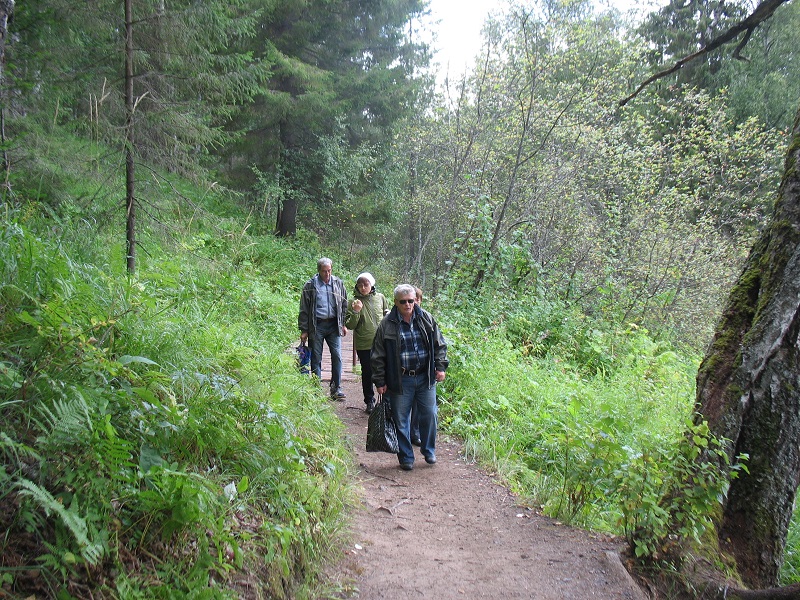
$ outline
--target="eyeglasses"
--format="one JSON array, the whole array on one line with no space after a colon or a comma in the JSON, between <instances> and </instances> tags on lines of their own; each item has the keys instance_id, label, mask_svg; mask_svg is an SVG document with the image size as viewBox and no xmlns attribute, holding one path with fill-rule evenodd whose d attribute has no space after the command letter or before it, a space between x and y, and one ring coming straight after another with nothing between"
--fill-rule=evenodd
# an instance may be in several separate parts
<instances>
[{"instance_id":1,"label":"eyeglasses","mask_svg":"<svg viewBox=\"0 0 800 600\"><path fill-rule=\"evenodd\" d=\"M400 299L396 301L400 304L411 304L415 303L415 299Z\"/></svg>"}]
</instances>

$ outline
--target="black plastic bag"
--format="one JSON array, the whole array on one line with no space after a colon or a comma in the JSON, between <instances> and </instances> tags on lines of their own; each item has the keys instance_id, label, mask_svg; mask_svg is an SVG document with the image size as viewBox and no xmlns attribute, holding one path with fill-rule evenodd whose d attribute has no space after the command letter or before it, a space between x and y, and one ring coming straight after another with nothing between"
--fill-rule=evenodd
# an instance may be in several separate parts
<instances>
[{"instance_id":1,"label":"black plastic bag","mask_svg":"<svg viewBox=\"0 0 800 600\"><path fill-rule=\"evenodd\" d=\"M385 452L397 454L399 451L396 426L392 416L390 403L381 396L377 404L369 415L366 445L367 452Z\"/></svg>"}]
</instances>

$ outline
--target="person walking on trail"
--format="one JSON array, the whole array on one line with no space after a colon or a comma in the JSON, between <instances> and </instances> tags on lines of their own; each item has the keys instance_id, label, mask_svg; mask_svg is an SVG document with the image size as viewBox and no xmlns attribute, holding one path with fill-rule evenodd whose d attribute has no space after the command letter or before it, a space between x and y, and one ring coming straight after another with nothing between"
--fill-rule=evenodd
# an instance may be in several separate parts
<instances>
[{"instance_id":1,"label":"person walking on trail","mask_svg":"<svg viewBox=\"0 0 800 600\"><path fill-rule=\"evenodd\" d=\"M366 413L371 413L375 405L375 399L373 389L371 361L371 350L376 331L382 319L390 310L388 302L384 295L376 291L374 278L368 271L357 276L354 293L355 298L348 308L345 324L347 328L353 332L353 343L362 368L361 379Z\"/></svg>"},{"instance_id":2,"label":"person walking on trail","mask_svg":"<svg viewBox=\"0 0 800 600\"><path fill-rule=\"evenodd\" d=\"M419 424L419 412L412 404L411 417L410 436L412 445L420 446L421 442ZM415 298L417 306L421 307L423 295L421 288L414 286L415 294Z\"/></svg>"},{"instance_id":3,"label":"person walking on trail","mask_svg":"<svg viewBox=\"0 0 800 600\"><path fill-rule=\"evenodd\" d=\"M399 450L398 457L401 469L408 471L413 469L415 456L410 437L410 413L414 402L419 413L420 437L420 450L427 464L436 464L435 451L437 416L436 383L444 381L448 364L446 343L433 316L416 304L414 287L403 283L394 289L394 307L379 325L372 346L371 357L374 383L379 393L390 392L392 412L396 424Z\"/></svg>"},{"instance_id":4,"label":"person walking on trail","mask_svg":"<svg viewBox=\"0 0 800 600\"><path fill-rule=\"evenodd\" d=\"M298 321L301 343L308 341L311 348L311 370L321 381L321 368L323 348L323 342L327 343L331 357L331 371L330 394L333 399L342 400L346 397L341 386L342 376L341 338L347 335L345 320L347 308L347 295L343 282L332 274L332 260L324 257L317 261L317 274L304 284L301 295Z\"/></svg>"}]
</instances>

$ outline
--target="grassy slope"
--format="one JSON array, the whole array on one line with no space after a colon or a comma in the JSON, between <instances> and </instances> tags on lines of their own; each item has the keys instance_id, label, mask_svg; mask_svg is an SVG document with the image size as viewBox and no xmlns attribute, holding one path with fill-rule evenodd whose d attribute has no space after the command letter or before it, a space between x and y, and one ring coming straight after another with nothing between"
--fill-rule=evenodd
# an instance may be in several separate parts
<instances>
[{"instance_id":1,"label":"grassy slope","mask_svg":"<svg viewBox=\"0 0 800 600\"><path fill-rule=\"evenodd\" d=\"M3 205L0 241L0 408L4 425L0 443L4 467L0 474L3 503L0 575L7 591L65 597L238 597L241 589L258 589L268 597L306 597L323 563L334 554L348 493L348 455L341 443L340 426L311 381L295 373L294 357L285 351L295 337L297 292L315 258L304 245L246 233L246 219L232 211L229 198L183 184L179 195L170 185L148 200L160 224L148 219L141 224L138 274L130 279L124 272L122 216L85 193L85 188L107 189L120 183L69 172L57 199L44 192ZM102 214L113 215L102 225L95 217Z\"/></svg>"}]
</instances>

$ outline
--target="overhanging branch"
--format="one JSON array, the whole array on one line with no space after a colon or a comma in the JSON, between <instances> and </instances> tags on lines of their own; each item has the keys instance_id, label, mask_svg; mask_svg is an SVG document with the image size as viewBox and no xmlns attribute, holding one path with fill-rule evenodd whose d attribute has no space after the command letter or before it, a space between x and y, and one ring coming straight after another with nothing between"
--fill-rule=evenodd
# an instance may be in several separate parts
<instances>
[{"instance_id":1,"label":"overhanging branch","mask_svg":"<svg viewBox=\"0 0 800 600\"><path fill-rule=\"evenodd\" d=\"M739 58L739 54L749 40L752 33L759 25L771 17L779 6L790 0L765 0L756 7L753 13L742 21L736 24L714 39L701 49L679 60L671 67L655 74L646 80L631 94L619 102L620 107L625 105L639 94L648 85L677 71L693 60L714 50L738 37L741 33L746 32L745 36L734 52L734 57Z\"/></svg>"}]
</instances>

